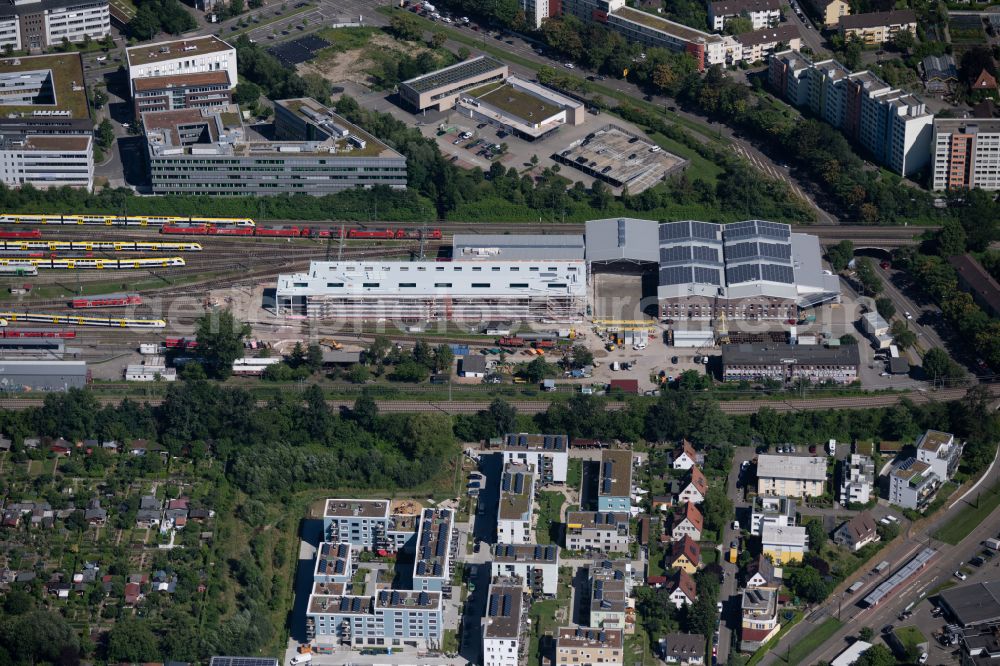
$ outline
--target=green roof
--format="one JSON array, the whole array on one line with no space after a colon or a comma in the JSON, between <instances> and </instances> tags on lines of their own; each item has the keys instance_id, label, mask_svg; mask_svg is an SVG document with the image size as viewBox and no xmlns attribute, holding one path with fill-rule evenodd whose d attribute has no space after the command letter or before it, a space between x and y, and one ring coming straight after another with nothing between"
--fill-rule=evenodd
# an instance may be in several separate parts
<instances>
[{"instance_id":1,"label":"green roof","mask_svg":"<svg viewBox=\"0 0 1000 666\"><path fill-rule=\"evenodd\" d=\"M509 84L492 83L466 92L467 95L499 109L509 115L526 121L530 124L548 119L560 111L560 107L551 104L531 94L517 90Z\"/></svg>"},{"instance_id":2,"label":"green roof","mask_svg":"<svg viewBox=\"0 0 1000 666\"><path fill-rule=\"evenodd\" d=\"M71 118L90 118L90 113L86 93L82 57L78 52L0 59L0 73L11 73L50 69L52 73L52 84L55 95L55 104L19 105L0 105L0 114L7 115L20 113L30 115L35 110L69 110Z\"/></svg>"}]
</instances>

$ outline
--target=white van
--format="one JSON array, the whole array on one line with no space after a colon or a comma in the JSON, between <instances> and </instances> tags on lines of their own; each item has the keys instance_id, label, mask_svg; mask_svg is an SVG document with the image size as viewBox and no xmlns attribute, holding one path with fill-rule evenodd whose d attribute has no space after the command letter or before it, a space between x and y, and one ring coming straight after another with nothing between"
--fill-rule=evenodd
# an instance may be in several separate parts
<instances>
[{"instance_id":1,"label":"white van","mask_svg":"<svg viewBox=\"0 0 1000 666\"><path fill-rule=\"evenodd\" d=\"M290 666L298 666L311 663L312 657L312 653L296 654L289 662Z\"/></svg>"}]
</instances>

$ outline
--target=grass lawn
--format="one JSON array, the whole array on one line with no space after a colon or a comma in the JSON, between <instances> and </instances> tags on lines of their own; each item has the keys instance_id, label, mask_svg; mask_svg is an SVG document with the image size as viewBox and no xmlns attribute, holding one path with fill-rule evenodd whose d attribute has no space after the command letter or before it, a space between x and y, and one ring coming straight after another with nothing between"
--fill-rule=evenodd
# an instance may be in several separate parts
<instances>
[{"instance_id":1,"label":"grass lawn","mask_svg":"<svg viewBox=\"0 0 1000 666\"><path fill-rule=\"evenodd\" d=\"M702 179L714 186L718 177L723 171L721 167L705 158L692 149L657 132L649 132L649 138L670 152L690 160L690 164L685 172L690 179Z\"/></svg>"},{"instance_id":2,"label":"grass lawn","mask_svg":"<svg viewBox=\"0 0 1000 666\"><path fill-rule=\"evenodd\" d=\"M541 644L540 638L548 634L554 635L559 626L566 622L566 603L558 600L548 600L534 603L529 610L529 616L532 622L530 632L530 641L528 662L529 666L542 666Z\"/></svg>"},{"instance_id":3,"label":"grass lawn","mask_svg":"<svg viewBox=\"0 0 1000 666\"><path fill-rule=\"evenodd\" d=\"M442 646L442 651L446 653L457 653L459 650L459 644L457 636L457 629L445 629L443 633Z\"/></svg>"},{"instance_id":4,"label":"grass lawn","mask_svg":"<svg viewBox=\"0 0 1000 666\"><path fill-rule=\"evenodd\" d=\"M777 635L769 641L754 653L747 663L747 666L754 666L760 662L765 656L771 652L773 647L781 638L785 634L800 621L804 616L803 611L795 611L791 620L785 622L783 614L781 618L782 626Z\"/></svg>"},{"instance_id":5,"label":"grass lawn","mask_svg":"<svg viewBox=\"0 0 1000 666\"><path fill-rule=\"evenodd\" d=\"M908 653L919 645L926 643L927 640L919 629L913 625L898 628L894 631L895 635L903 646L904 650Z\"/></svg>"},{"instance_id":6,"label":"grass lawn","mask_svg":"<svg viewBox=\"0 0 1000 666\"><path fill-rule=\"evenodd\" d=\"M665 575L665 571L663 565L664 554L662 550L655 548L651 544L648 562L648 576L661 576Z\"/></svg>"},{"instance_id":7,"label":"grass lawn","mask_svg":"<svg viewBox=\"0 0 1000 666\"><path fill-rule=\"evenodd\" d=\"M578 458L571 458L568 464L566 486L573 489L579 489L582 481L582 460Z\"/></svg>"},{"instance_id":8,"label":"grass lawn","mask_svg":"<svg viewBox=\"0 0 1000 666\"><path fill-rule=\"evenodd\" d=\"M816 628L802 640L795 645L781 658L786 659L786 663L791 664L808 663L804 660L823 643L831 637L842 625L840 621L833 617L829 618Z\"/></svg>"},{"instance_id":9,"label":"grass lawn","mask_svg":"<svg viewBox=\"0 0 1000 666\"><path fill-rule=\"evenodd\" d=\"M655 666L659 663L653 654L649 644L649 640L647 632L642 628L637 626L634 634L626 636L624 647L625 663L630 665Z\"/></svg>"},{"instance_id":10,"label":"grass lawn","mask_svg":"<svg viewBox=\"0 0 1000 666\"><path fill-rule=\"evenodd\" d=\"M566 497L560 492L554 491L543 491L538 494L539 513L536 528L537 544L544 545L555 543L557 539L560 520L560 511Z\"/></svg>"},{"instance_id":11,"label":"grass lawn","mask_svg":"<svg viewBox=\"0 0 1000 666\"><path fill-rule=\"evenodd\" d=\"M382 32L380 28L370 27L345 27L341 28L323 28L315 34L332 45L322 50L320 54L328 52L340 52L362 48L367 45L373 35Z\"/></svg>"},{"instance_id":12,"label":"grass lawn","mask_svg":"<svg viewBox=\"0 0 1000 666\"><path fill-rule=\"evenodd\" d=\"M957 544L982 522L990 513L1000 505L1000 483L981 493L974 499L974 503L965 507L952 520L932 535L937 539L953 545Z\"/></svg>"},{"instance_id":13,"label":"grass lawn","mask_svg":"<svg viewBox=\"0 0 1000 666\"><path fill-rule=\"evenodd\" d=\"M707 564L714 563L718 562L719 558L719 554L717 550L713 547L707 547L702 549L701 554L701 560L703 564Z\"/></svg>"}]
</instances>

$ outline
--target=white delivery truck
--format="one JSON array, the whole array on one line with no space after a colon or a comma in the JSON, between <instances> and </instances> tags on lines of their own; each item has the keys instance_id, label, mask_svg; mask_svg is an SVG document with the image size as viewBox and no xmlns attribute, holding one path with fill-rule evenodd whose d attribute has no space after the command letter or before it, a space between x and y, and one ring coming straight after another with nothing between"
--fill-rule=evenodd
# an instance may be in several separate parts
<instances>
[{"instance_id":1,"label":"white delivery truck","mask_svg":"<svg viewBox=\"0 0 1000 666\"><path fill-rule=\"evenodd\" d=\"M1000 539L996 538L988 538L984 543L985 546L990 549L996 551L1000 551Z\"/></svg>"},{"instance_id":2,"label":"white delivery truck","mask_svg":"<svg viewBox=\"0 0 1000 666\"><path fill-rule=\"evenodd\" d=\"M305 653L303 654L298 654L292 657L289 661L290 666L300 666L311 663L312 659L312 653Z\"/></svg>"}]
</instances>

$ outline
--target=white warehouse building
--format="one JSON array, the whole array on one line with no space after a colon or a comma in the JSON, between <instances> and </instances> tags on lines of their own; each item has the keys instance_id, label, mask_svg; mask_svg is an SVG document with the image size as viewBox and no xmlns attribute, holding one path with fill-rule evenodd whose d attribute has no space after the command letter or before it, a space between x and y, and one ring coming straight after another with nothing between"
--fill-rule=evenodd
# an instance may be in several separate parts
<instances>
[{"instance_id":1,"label":"white warehouse building","mask_svg":"<svg viewBox=\"0 0 1000 666\"><path fill-rule=\"evenodd\" d=\"M275 311L280 315L304 315L308 317L365 320L430 321L436 320L491 321L532 320L573 321L583 317L587 298L587 270L585 261L487 261L409 262L361 259L336 262L313 261L307 273L278 275Z\"/></svg>"}]
</instances>

